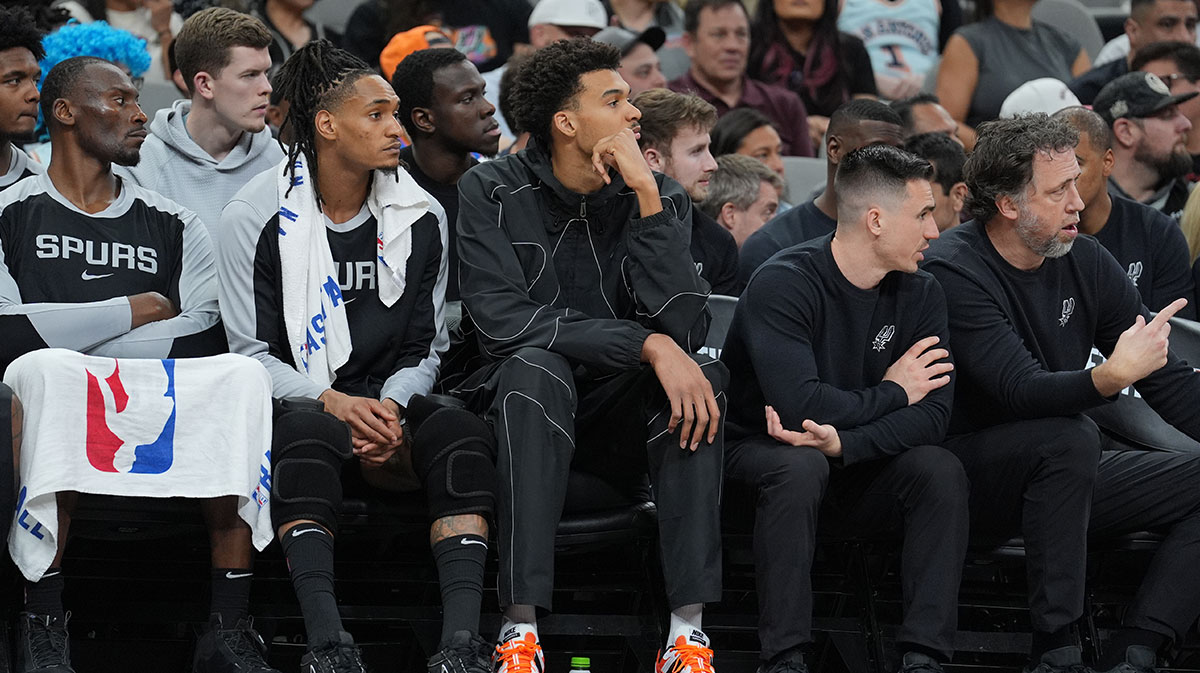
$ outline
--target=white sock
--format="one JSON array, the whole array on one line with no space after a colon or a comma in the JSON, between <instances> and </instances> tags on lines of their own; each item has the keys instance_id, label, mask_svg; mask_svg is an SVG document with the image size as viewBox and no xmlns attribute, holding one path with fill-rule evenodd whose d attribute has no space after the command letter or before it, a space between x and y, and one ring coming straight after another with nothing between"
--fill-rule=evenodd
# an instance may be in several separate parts
<instances>
[{"instance_id":1,"label":"white sock","mask_svg":"<svg viewBox=\"0 0 1200 673\"><path fill-rule=\"evenodd\" d=\"M703 604L697 603L679 607L671 612L667 646L672 646L681 635L686 640L708 648L708 640L702 630L702 618Z\"/></svg>"},{"instance_id":2,"label":"white sock","mask_svg":"<svg viewBox=\"0 0 1200 673\"><path fill-rule=\"evenodd\" d=\"M499 639L501 643L518 638L523 638L526 633L533 632L535 639L539 639L536 620L536 607L529 605L512 605L504 610Z\"/></svg>"}]
</instances>

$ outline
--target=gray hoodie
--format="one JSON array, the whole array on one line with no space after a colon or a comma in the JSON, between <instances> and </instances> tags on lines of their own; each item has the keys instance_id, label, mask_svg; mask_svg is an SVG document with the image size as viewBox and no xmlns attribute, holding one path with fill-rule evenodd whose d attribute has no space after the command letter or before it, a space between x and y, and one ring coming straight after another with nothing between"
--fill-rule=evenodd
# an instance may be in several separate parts
<instances>
[{"instance_id":1,"label":"gray hoodie","mask_svg":"<svg viewBox=\"0 0 1200 673\"><path fill-rule=\"evenodd\" d=\"M185 127L184 120L191 108L191 100L178 100L171 108L159 110L148 128L151 133L142 146L140 162L134 167L114 167L114 171L146 188L159 193L196 213L214 238L217 237L221 211L237 192L256 175L279 164L285 155L267 128L255 134L243 133L242 139L224 159L218 162L193 140Z\"/></svg>"}]
</instances>

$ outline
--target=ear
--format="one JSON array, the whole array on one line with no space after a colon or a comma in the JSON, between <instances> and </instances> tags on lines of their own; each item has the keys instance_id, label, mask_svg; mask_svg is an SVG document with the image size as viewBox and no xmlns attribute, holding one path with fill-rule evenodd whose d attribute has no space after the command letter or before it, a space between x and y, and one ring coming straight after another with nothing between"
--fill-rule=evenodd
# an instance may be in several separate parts
<instances>
[{"instance_id":1,"label":"ear","mask_svg":"<svg viewBox=\"0 0 1200 673\"><path fill-rule=\"evenodd\" d=\"M1125 35L1129 38L1131 45L1135 42L1139 27L1136 21L1131 17L1127 17L1124 22L1123 28Z\"/></svg>"},{"instance_id":2,"label":"ear","mask_svg":"<svg viewBox=\"0 0 1200 673\"><path fill-rule=\"evenodd\" d=\"M214 96L213 85L214 78L207 72L201 71L196 74L192 83L195 96L203 97L207 100L212 100Z\"/></svg>"},{"instance_id":3,"label":"ear","mask_svg":"<svg viewBox=\"0 0 1200 673\"><path fill-rule=\"evenodd\" d=\"M732 224L738 210L736 206L731 202L726 202L721 208L718 213L718 222L727 230L732 231L733 227Z\"/></svg>"},{"instance_id":4,"label":"ear","mask_svg":"<svg viewBox=\"0 0 1200 673\"><path fill-rule=\"evenodd\" d=\"M75 121L73 109L70 102L63 98L56 99L52 107L52 112L58 123L64 126L73 126Z\"/></svg>"},{"instance_id":5,"label":"ear","mask_svg":"<svg viewBox=\"0 0 1200 673\"><path fill-rule=\"evenodd\" d=\"M1000 215L1007 219L1015 221L1019 218L1019 210L1016 201L1009 195L1003 195L995 200L995 204Z\"/></svg>"},{"instance_id":6,"label":"ear","mask_svg":"<svg viewBox=\"0 0 1200 673\"><path fill-rule=\"evenodd\" d=\"M1106 150L1102 161L1102 175L1106 178L1110 176L1115 164L1115 156L1111 148Z\"/></svg>"},{"instance_id":7,"label":"ear","mask_svg":"<svg viewBox=\"0 0 1200 673\"><path fill-rule=\"evenodd\" d=\"M685 31L682 35L681 43L690 61L694 58L694 36L689 32Z\"/></svg>"},{"instance_id":8,"label":"ear","mask_svg":"<svg viewBox=\"0 0 1200 673\"><path fill-rule=\"evenodd\" d=\"M865 216L867 228L870 233L876 237L880 236L883 231L884 225L882 221L882 210L878 207L871 207L866 211Z\"/></svg>"},{"instance_id":9,"label":"ear","mask_svg":"<svg viewBox=\"0 0 1200 673\"><path fill-rule=\"evenodd\" d=\"M840 159L841 143L839 136L828 135L826 139L826 143L827 159L830 164L837 165Z\"/></svg>"},{"instance_id":10,"label":"ear","mask_svg":"<svg viewBox=\"0 0 1200 673\"><path fill-rule=\"evenodd\" d=\"M566 111L557 111L552 118L552 128L568 138L574 139L577 134L577 129L572 115Z\"/></svg>"},{"instance_id":11,"label":"ear","mask_svg":"<svg viewBox=\"0 0 1200 673\"><path fill-rule=\"evenodd\" d=\"M653 171L664 172L665 159L659 151L654 148L648 147L643 150L643 155L648 165Z\"/></svg>"},{"instance_id":12,"label":"ear","mask_svg":"<svg viewBox=\"0 0 1200 673\"><path fill-rule=\"evenodd\" d=\"M1120 118L1114 121L1112 128L1114 141L1123 147L1132 147L1136 142L1137 134L1140 130L1134 122L1126 118Z\"/></svg>"},{"instance_id":13,"label":"ear","mask_svg":"<svg viewBox=\"0 0 1200 673\"><path fill-rule=\"evenodd\" d=\"M968 192L968 188L965 182L958 182L952 186L949 195L953 209L956 213L960 213L964 207Z\"/></svg>"},{"instance_id":14,"label":"ear","mask_svg":"<svg viewBox=\"0 0 1200 673\"><path fill-rule=\"evenodd\" d=\"M338 135L336 122L332 113L327 110L321 110L316 113L314 122L316 134L320 137L330 141L336 140Z\"/></svg>"},{"instance_id":15,"label":"ear","mask_svg":"<svg viewBox=\"0 0 1200 673\"><path fill-rule=\"evenodd\" d=\"M416 128L422 132L427 134L431 134L435 133L436 129L432 111L426 108L418 108L413 109L411 115L411 120Z\"/></svg>"}]
</instances>

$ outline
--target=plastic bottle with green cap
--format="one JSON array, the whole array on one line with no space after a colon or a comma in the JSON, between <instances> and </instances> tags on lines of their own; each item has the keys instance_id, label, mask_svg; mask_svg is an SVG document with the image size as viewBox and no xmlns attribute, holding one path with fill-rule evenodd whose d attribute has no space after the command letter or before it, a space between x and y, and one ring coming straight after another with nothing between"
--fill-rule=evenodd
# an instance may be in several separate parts
<instances>
[{"instance_id":1,"label":"plastic bottle with green cap","mask_svg":"<svg viewBox=\"0 0 1200 673\"><path fill-rule=\"evenodd\" d=\"M570 661L571 667L570 673L590 673L590 658L586 657L572 657Z\"/></svg>"}]
</instances>

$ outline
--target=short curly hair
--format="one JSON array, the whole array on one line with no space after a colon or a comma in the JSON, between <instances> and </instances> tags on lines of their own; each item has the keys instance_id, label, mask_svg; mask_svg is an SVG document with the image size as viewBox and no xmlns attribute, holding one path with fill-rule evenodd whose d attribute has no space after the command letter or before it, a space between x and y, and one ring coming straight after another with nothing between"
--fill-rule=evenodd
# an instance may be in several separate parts
<instances>
[{"instance_id":1,"label":"short curly hair","mask_svg":"<svg viewBox=\"0 0 1200 673\"><path fill-rule=\"evenodd\" d=\"M416 136L417 130L412 120L412 113L415 108L430 108L433 103L434 74L441 69L467 61L466 55L453 48L429 48L414 52L400 61L392 75L391 84L400 99L398 114L401 122L410 137Z\"/></svg>"},{"instance_id":2,"label":"short curly hair","mask_svg":"<svg viewBox=\"0 0 1200 673\"><path fill-rule=\"evenodd\" d=\"M986 223L997 214L996 200L1006 195L1020 200L1024 198L1032 179L1034 158L1039 154L1073 150L1080 139L1074 128L1061 118L1052 118L1042 112L986 122L978 126L978 140L964 167L964 180L970 190L965 207L973 219Z\"/></svg>"},{"instance_id":3,"label":"short curly hair","mask_svg":"<svg viewBox=\"0 0 1200 673\"><path fill-rule=\"evenodd\" d=\"M40 61L46 55L42 45L43 32L35 25L33 17L25 7L15 6L11 7L0 7L0 52L15 48L24 48L30 51L36 60Z\"/></svg>"},{"instance_id":4,"label":"short curly hair","mask_svg":"<svg viewBox=\"0 0 1200 673\"><path fill-rule=\"evenodd\" d=\"M577 96L583 89L581 78L584 74L601 70L619 70L621 55L616 47L581 37L556 42L540 49L524 64L513 87L509 102L517 127L529 132L539 145L548 150L551 142L550 131L554 114L565 109L575 109Z\"/></svg>"}]
</instances>

